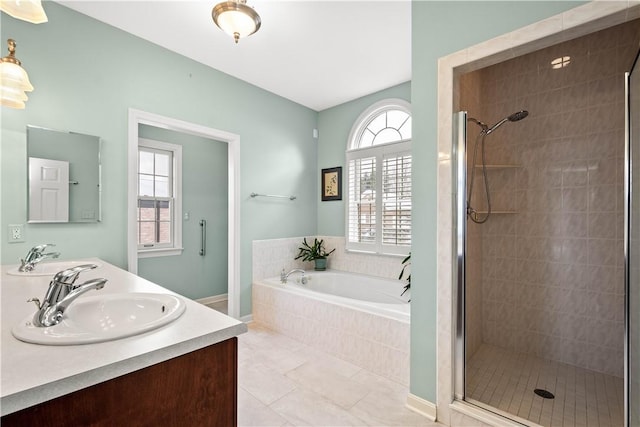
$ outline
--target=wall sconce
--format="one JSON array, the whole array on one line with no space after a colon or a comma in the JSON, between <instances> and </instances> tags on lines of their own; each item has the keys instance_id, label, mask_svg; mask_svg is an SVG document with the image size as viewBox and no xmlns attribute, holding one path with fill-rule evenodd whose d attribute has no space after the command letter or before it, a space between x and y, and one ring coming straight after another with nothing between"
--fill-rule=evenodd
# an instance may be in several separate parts
<instances>
[{"instance_id":1,"label":"wall sconce","mask_svg":"<svg viewBox=\"0 0 640 427\"><path fill-rule=\"evenodd\" d=\"M43 23L48 21L47 17L40 0L0 0L0 10L17 19L19 19L36 24Z\"/></svg>"},{"instance_id":2,"label":"wall sconce","mask_svg":"<svg viewBox=\"0 0 640 427\"><path fill-rule=\"evenodd\" d=\"M24 109L25 105L24 101L29 100L25 92L35 90L30 82L26 71L21 67L21 63L15 56L16 42L12 39L8 39L8 45L9 55L0 59L0 104L11 108L20 109Z\"/></svg>"},{"instance_id":3,"label":"wall sconce","mask_svg":"<svg viewBox=\"0 0 640 427\"><path fill-rule=\"evenodd\" d=\"M233 36L237 45L239 38L243 38L257 32L261 25L261 19L257 12L252 8L246 5L246 0L240 0L236 1L230 0L219 3L212 9L212 18L216 25L225 32Z\"/></svg>"}]
</instances>

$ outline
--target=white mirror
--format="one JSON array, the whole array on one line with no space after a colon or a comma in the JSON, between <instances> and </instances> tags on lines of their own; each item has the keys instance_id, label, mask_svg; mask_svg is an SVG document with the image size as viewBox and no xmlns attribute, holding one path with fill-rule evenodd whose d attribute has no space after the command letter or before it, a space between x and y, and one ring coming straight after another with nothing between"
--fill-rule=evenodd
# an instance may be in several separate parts
<instances>
[{"instance_id":1,"label":"white mirror","mask_svg":"<svg viewBox=\"0 0 640 427\"><path fill-rule=\"evenodd\" d=\"M27 129L28 190L28 223L35 223L95 223L101 220L101 203L100 198L101 188L100 137L73 132L53 130L29 125Z\"/></svg>"}]
</instances>

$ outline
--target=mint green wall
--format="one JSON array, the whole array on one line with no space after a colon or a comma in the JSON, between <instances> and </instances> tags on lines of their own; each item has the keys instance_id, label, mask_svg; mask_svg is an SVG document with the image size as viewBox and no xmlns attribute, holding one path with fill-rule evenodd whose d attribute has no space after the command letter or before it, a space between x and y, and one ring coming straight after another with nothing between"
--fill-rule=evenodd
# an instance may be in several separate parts
<instances>
[{"instance_id":1,"label":"mint green wall","mask_svg":"<svg viewBox=\"0 0 640 427\"><path fill-rule=\"evenodd\" d=\"M318 115L318 128L319 132L318 145L318 170L339 166L343 167L343 174L346 174L345 159L345 153L351 129L358 117L371 105L383 99L398 98L410 101L411 91L411 82L407 82L335 107L321 111ZM322 235L339 236L345 235L345 224L346 176L343 175L343 200L339 201L321 201L321 193L317 192L318 208L318 234ZM316 188L320 189L320 177L318 173Z\"/></svg>"},{"instance_id":2,"label":"mint green wall","mask_svg":"<svg viewBox=\"0 0 640 427\"><path fill-rule=\"evenodd\" d=\"M6 39L11 37L17 41L17 54L35 87L24 111L2 107L1 120L1 203L0 234L3 264L14 263L35 243L56 242L65 259L96 256L122 267L127 268L127 123L129 107L235 133L240 135L241 176L240 181L241 207L241 316L251 312L251 240L308 235L316 233L317 212L316 147L312 132L317 125L317 113L304 107L80 14L52 2L43 2L50 22L36 26L1 14L2 56L6 55ZM104 222L97 224L30 224L26 226L26 243L7 244L7 224L26 223L26 155L25 137L27 124L77 131L102 137ZM297 201L262 203L248 197L252 191L265 193L296 194Z\"/></svg>"},{"instance_id":3,"label":"mint green wall","mask_svg":"<svg viewBox=\"0 0 640 427\"><path fill-rule=\"evenodd\" d=\"M437 206L437 60L441 57L570 9L582 3L571 1L510 1L467 1L414 1L412 3L412 82L411 93L413 120L413 201L412 293L411 350L411 393L432 402L436 402L436 360Z\"/></svg>"},{"instance_id":4,"label":"mint green wall","mask_svg":"<svg viewBox=\"0 0 640 427\"><path fill-rule=\"evenodd\" d=\"M228 289L228 155L228 147L227 143L150 126L139 125L139 137L182 146L183 165L189 168L183 170L182 185L182 215L183 239L183 252L180 256L138 258L138 275L192 299L198 299L227 293ZM201 219L207 220L206 252L204 257L200 255L202 231L199 224ZM188 214L188 219L183 215Z\"/></svg>"}]
</instances>

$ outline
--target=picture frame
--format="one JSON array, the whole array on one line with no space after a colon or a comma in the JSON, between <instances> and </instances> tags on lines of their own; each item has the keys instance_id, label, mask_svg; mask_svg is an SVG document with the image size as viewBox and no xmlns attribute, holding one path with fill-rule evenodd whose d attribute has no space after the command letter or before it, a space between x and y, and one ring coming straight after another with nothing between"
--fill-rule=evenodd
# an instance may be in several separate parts
<instances>
[{"instance_id":1,"label":"picture frame","mask_svg":"<svg viewBox=\"0 0 640 427\"><path fill-rule=\"evenodd\" d=\"M331 168L326 168L321 170L321 189L322 201L327 201L342 200L342 167L335 167Z\"/></svg>"}]
</instances>

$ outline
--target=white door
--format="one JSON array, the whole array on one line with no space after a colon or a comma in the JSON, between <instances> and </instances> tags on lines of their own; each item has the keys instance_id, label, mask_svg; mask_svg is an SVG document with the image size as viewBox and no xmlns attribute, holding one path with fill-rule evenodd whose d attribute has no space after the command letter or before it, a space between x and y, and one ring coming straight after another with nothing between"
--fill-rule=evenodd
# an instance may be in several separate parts
<instances>
[{"instance_id":1,"label":"white door","mask_svg":"<svg viewBox=\"0 0 640 427\"><path fill-rule=\"evenodd\" d=\"M29 222L68 222L69 218L69 162L31 157L29 159Z\"/></svg>"}]
</instances>

